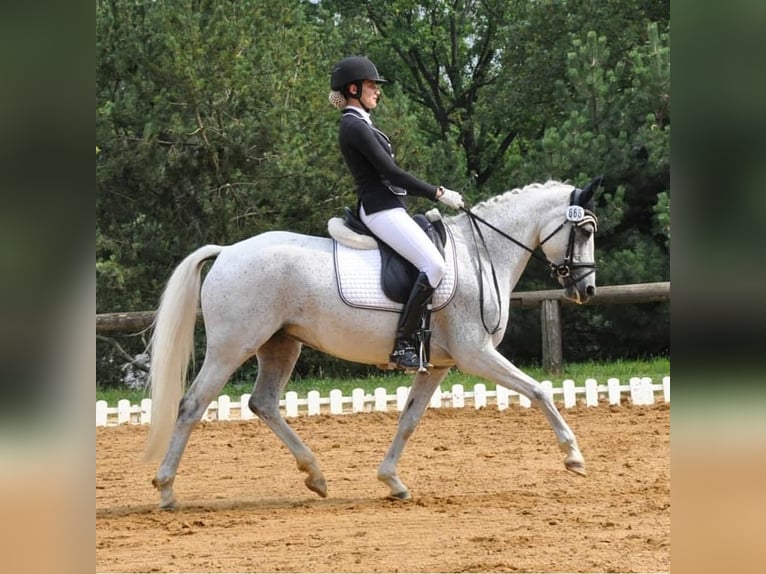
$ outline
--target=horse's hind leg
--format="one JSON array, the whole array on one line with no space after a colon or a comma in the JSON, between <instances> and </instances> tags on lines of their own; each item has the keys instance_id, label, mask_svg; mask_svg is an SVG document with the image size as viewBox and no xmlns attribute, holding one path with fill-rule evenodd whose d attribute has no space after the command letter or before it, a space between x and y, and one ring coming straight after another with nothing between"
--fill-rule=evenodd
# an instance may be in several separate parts
<instances>
[{"instance_id":1,"label":"horse's hind leg","mask_svg":"<svg viewBox=\"0 0 766 574\"><path fill-rule=\"evenodd\" d=\"M325 478L312 451L304 444L292 428L285 422L279 410L279 400L280 394L290 377L301 350L301 343L278 332L256 352L259 366L255 387L249 402L250 408L282 441L294 455L299 470L308 473L305 483L308 488L322 497L326 497L327 490Z\"/></svg>"},{"instance_id":2,"label":"horse's hind leg","mask_svg":"<svg viewBox=\"0 0 766 574\"><path fill-rule=\"evenodd\" d=\"M396 469L399 460L408 440L411 436L425 411L435 390L448 373L448 368L432 368L430 373L419 373L414 377L413 385L407 398L406 405L399 418L397 432L385 456L378 469L377 477L390 488L389 497L403 500L410 499L409 489L399 479Z\"/></svg>"},{"instance_id":3,"label":"horse's hind leg","mask_svg":"<svg viewBox=\"0 0 766 574\"><path fill-rule=\"evenodd\" d=\"M236 359L229 357L225 360L213 350L208 349L204 362L194 381L180 402L178 415L168 449L152 483L161 493L160 508L174 508L176 503L173 489L173 485L179 464L192 430L200 420L210 402L214 400L233 373L246 358Z\"/></svg>"},{"instance_id":4,"label":"horse's hind leg","mask_svg":"<svg viewBox=\"0 0 766 574\"><path fill-rule=\"evenodd\" d=\"M458 368L463 372L481 377L523 394L535 405L541 409L556 435L559 447L566 455L564 462L566 469L581 475L586 475L584 459L578 445L574 434L557 409L550 394L534 379L519 369L494 349L490 348L480 353L470 353L456 361Z\"/></svg>"}]
</instances>

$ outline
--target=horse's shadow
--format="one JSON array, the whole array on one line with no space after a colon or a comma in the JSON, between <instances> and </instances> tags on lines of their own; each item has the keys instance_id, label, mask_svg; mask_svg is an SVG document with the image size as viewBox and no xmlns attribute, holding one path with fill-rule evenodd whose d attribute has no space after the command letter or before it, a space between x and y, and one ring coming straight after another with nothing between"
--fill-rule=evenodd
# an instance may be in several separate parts
<instances>
[{"instance_id":1,"label":"horse's shadow","mask_svg":"<svg viewBox=\"0 0 766 574\"><path fill-rule=\"evenodd\" d=\"M241 510L246 511L280 511L303 510L316 508L324 510L350 510L384 508L409 503L387 497L377 498L338 498L316 499L277 498L249 500L213 501L203 501L180 504L171 509L163 509L154 504L140 504L97 509L95 518L114 518L162 513L206 512L231 511Z\"/></svg>"}]
</instances>

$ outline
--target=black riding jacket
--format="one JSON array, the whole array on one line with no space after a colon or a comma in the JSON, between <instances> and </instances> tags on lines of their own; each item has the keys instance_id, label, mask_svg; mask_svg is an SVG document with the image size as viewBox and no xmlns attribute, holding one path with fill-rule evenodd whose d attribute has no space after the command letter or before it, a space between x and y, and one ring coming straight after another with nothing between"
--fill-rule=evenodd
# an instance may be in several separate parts
<instances>
[{"instance_id":1,"label":"black riding jacket","mask_svg":"<svg viewBox=\"0 0 766 574\"><path fill-rule=\"evenodd\" d=\"M396 207L407 207L404 198L407 194L425 197L436 200L437 187L424 182L405 171L396 165L390 140L384 133L369 124L359 113L347 108L343 110L339 131L339 143L343 157L355 181L359 200L368 214Z\"/></svg>"}]
</instances>

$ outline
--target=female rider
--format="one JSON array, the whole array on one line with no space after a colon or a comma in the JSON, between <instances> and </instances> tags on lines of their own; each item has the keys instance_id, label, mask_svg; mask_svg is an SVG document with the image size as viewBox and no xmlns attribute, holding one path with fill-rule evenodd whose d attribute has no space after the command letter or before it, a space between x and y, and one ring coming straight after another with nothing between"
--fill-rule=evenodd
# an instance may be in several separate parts
<instances>
[{"instance_id":1,"label":"female rider","mask_svg":"<svg viewBox=\"0 0 766 574\"><path fill-rule=\"evenodd\" d=\"M355 181L358 198L357 215L374 234L415 266L420 272L400 316L393 350L389 361L399 368L407 370L420 367L419 355L415 347L413 335L428 304L445 271L445 261L427 235L406 212L405 196L409 194L437 200L454 209L463 208L463 199L459 193L440 186L431 185L413 176L396 165L390 139L372 124L370 111L376 107L380 93L380 85L386 82L379 74L374 64L365 57L350 56L333 66L329 101L342 112L339 130L339 144L344 159Z\"/></svg>"}]
</instances>

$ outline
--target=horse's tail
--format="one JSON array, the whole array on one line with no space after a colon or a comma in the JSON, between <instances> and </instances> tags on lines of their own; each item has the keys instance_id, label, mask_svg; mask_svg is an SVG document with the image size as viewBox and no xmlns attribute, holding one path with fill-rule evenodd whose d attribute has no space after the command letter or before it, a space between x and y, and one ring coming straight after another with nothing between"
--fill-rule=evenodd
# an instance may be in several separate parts
<instances>
[{"instance_id":1,"label":"horse's tail","mask_svg":"<svg viewBox=\"0 0 766 574\"><path fill-rule=\"evenodd\" d=\"M176 268L170 277L160 300L153 324L153 331L150 344L150 354L151 360L149 376L151 383L151 420L144 457L148 461L158 459L168 446L178 412L179 404L185 389L189 362L192 356L194 343L194 331L200 294L202 264L205 260L216 257L224 248L216 245L205 245L187 256Z\"/></svg>"}]
</instances>

